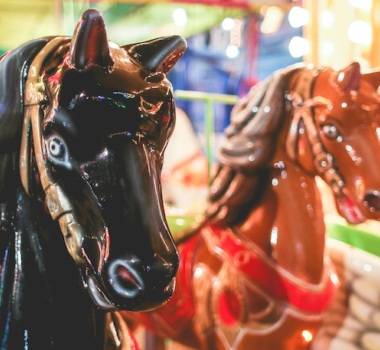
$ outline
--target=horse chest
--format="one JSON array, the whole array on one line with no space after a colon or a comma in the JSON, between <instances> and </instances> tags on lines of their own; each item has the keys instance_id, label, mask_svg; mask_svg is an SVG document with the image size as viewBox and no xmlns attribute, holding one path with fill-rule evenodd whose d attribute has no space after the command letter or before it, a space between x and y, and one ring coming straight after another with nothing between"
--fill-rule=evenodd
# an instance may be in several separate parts
<instances>
[{"instance_id":1,"label":"horse chest","mask_svg":"<svg viewBox=\"0 0 380 350\"><path fill-rule=\"evenodd\" d=\"M257 252L252 253L227 230L217 230L207 227L201 231L210 256L220 260L220 266L217 270L213 268L216 264L207 265L206 261L198 261L193 268L193 285L195 314L192 327L208 348L225 349L245 349L255 344L263 349L281 348L283 340L287 339L294 348L308 348L308 333L312 337L320 325L321 319L321 312L330 302L334 295L334 284L328 280L326 285L315 295L315 300L304 301L310 297L309 291L288 281L279 271L271 270L266 260ZM322 309L310 309L316 305ZM281 293L282 287L288 291Z\"/></svg>"}]
</instances>

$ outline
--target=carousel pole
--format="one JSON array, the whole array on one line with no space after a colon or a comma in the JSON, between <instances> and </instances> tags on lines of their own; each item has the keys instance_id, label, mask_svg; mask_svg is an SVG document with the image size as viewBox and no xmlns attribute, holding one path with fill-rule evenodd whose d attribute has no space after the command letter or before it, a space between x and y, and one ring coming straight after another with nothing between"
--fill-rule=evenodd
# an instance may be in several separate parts
<instances>
[{"instance_id":1,"label":"carousel pole","mask_svg":"<svg viewBox=\"0 0 380 350\"><path fill-rule=\"evenodd\" d=\"M319 62L319 49L318 51L319 43L319 24L318 20L319 8L319 1L311 0L303 0L303 7L308 10L310 16L310 20L308 24L302 28L304 28L303 37L310 41L310 52L304 56L304 61L309 63L318 64Z\"/></svg>"},{"instance_id":2,"label":"carousel pole","mask_svg":"<svg viewBox=\"0 0 380 350\"><path fill-rule=\"evenodd\" d=\"M211 179L211 175L213 159L214 151L215 138L214 121L214 103L210 100L206 100L206 116L205 120L206 140L206 144L208 164L208 183L210 186Z\"/></svg>"},{"instance_id":3,"label":"carousel pole","mask_svg":"<svg viewBox=\"0 0 380 350\"><path fill-rule=\"evenodd\" d=\"M378 0L373 0L372 5L371 18L372 16L372 45L371 56L370 58L371 62L370 62L372 67L379 67L380 65L380 1Z\"/></svg>"},{"instance_id":4,"label":"carousel pole","mask_svg":"<svg viewBox=\"0 0 380 350\"><path fill-rule=\"evenodd\" d=\"M214 103L217 102L221 103L234 105L238 101L238 97L234 95L230 95L210 93L191 91L176 90L175 95L176 99L199 101L204 101L206 106L205 121L206 148L208 163L208 184L211 180L211 173L213 164L214 154L214 138L215 134L214 129Z\"/></svg>"},{"instance_id":5,"label":"carousel pole","mask_svg":"<svg viewBox=\"0 0 380 350\"><path fill-rule=\"evenodd\" d=\"M54 0L54 12L55 22L57 33L59 33L63 32L62 24L63 12L63 7L62 0Z\"/></svg>"}]
</instances>

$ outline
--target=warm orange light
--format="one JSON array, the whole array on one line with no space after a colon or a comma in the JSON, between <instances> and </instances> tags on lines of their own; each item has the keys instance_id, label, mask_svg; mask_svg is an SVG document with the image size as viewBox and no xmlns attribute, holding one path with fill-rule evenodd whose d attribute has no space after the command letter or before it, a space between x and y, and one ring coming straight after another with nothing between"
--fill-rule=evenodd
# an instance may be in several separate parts
<instances>
[{"instance_id":1,"label":"warm orange light","mask_svg":"<svg viewBox=\"0 0 380 350\"><path fill-rule=\"evenodd\" d=\"M282 21L284 14L282 10L278 7L274 6L272 6L267 9L264 19L262 23L261 28L262 33L267 34L272 34L276 32L279 28L282 22Z\"/></svg>"},{"instance_id":2,"label":"warm orange light","mask_svg":"<svg viewBox=\"0 0 380 350\"><path fill-rule=\"evenodd\" d=\"M313 338L313 336L309 331L305 330L302 333L302 335L304 338L306 342L310 342Z\"/></svg>"}]
</instances>

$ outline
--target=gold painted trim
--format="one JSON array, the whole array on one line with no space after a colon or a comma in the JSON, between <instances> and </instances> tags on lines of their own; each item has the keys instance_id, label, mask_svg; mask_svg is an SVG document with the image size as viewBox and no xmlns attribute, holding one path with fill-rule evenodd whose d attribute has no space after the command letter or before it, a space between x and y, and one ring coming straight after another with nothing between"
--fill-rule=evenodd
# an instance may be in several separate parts
<instances>
[{"instance_id":1,"label":"gold painted trim","mask_svg":"<svg viewBox=\"0 0 380 350\"><path fill-rule=\"evenodd\" d=\"M70 213L74 210L71 204L61 188L61 187L56 184L54 184L50 186L45 190L46 198L47 198L46 203L49 210L51 216L54 221L60 216L65 213Z\"/></svg>"},{"instance_id":2,"label":"gold painted trim","mask_svg":"<svg viewBox=\"0 0 380 350\"><path fill-rule=\"evenodd\" d=\"M42 187L45 192L45 201L51 216L53 220L58 220L68 251L76 263L85 263L85 259L82 252L82 246L85 234L83 228L77 221L73 213L73 208L68 198L61 187L52 179L50 172L45 162L46 151L42 136L42 130L43 112L39 104L45 97L44 85L40 75L43 65L49 57L49 55L71 37L56 37L49 42L36 56L29 70L28 76L25 87L25 94L24 103L25 107L20 156L20 174L22 183L26 192L30 195L30 182L31 178L30 169L30 165L31 131L33 136L34 150Z\"/></svg>"},{"instance_id":3,"label":"gold painted trim","mask_svg":"<svg viewBox=\"0 0 380 350\"><path fill-rule=\"evenodd\" d=\"M43 162L41 139L41 120L39 104L43 99L44 97L43 93L44 87L41 81L39 81L41 68L51 53L59 47L64 41L70 38L68 37L56 37L49 42L35 57L30 67L27 80L25 86L25 91L24 104L25 108L24 113L24 121L22 133L22 137L20 155L20 171L21 181L26 192L31 196L30 189L30 145L31 140L30 137L30 133L33 132L33 136L37 162L37 164L40 174L46 174L42 180L43 182L43 188L46 189L49 179L44 161Z\"/></svg>"}]
</instances>

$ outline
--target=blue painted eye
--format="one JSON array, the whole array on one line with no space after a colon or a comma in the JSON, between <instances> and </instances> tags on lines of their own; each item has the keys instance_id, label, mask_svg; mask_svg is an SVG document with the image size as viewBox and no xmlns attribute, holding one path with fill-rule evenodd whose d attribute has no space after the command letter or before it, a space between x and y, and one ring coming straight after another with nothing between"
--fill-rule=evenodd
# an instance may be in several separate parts
<instances>
[{"instance_id":1,"label":"blue painted eye","mask_svg":"<svg viewBox=\"0 0 380 350\"><path fill-rule=\"evenodd\" d=\"M48 143L49 152L53 157L57 158L61 158L65 155L66 151L65 145L57 138L52 138Z\"/></svg>"},{"instance_id":2,"label":"blue painted eye","mask_svg":"<svg viewBox=\"0 0 380 350\"><path fill-rule=\"evenodd\" d=\"M49 160L58 165L71 169L71 165L70 160L68 147L63 139L56 135L49 136L45 140L45 146L48 154L47 155Z\"/></svg>"}]
</instances>

